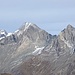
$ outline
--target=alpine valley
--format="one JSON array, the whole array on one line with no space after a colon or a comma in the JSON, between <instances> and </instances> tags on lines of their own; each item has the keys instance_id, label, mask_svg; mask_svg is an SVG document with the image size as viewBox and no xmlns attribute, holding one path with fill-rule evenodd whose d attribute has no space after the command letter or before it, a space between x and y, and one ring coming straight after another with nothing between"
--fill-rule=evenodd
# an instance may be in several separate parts
<instances>
[{"instance_id":1,"label":"alpine valley","mask_svg":"<svg viewBox=\"0 0 75 75\"><path fill-rule=\"evenodd\" d=\"M0 30L0 75L75 75L75 28L70 25L69 25L64 29L57 35L52 35L47 32L46 31L41 29L36 25L32 23L27 22L25 23L24 24L24 25L13 33L8 33L4 30Z\"/></svg>"}]
</instances>

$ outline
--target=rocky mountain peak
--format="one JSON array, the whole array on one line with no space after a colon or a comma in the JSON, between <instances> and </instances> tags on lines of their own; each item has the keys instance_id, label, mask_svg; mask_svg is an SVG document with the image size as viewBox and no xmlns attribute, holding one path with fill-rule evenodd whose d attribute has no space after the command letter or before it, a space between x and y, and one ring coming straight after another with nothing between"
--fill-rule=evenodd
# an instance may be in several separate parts
<instances>
[{"instance_id":1,"label":"rocky mountain peak","mask_svg":"<svg viewBox=\"0 0 75 75\"><path fill-rule=\"evenodd\" d=\"M67 30L71 30L75 28L73 26L69 24L67 27Z\"/></svg>"},{"instance_id":2,"label":"rocky mountain peak","mask_svg":"<svg viewBox=\"0 0 75 75\"><path fill-rule=\"evenodd\" d=\"M66 34L71 35L73 32L74 34L75 28L71 25L69 24L66 28L61 31L59 35L62 34Z\"/></svg>"},{"instance_id":3,"label":"rocky mountain peak","mask_svg":"<svg viewBox=\"0 0 75 75\"><path fill-rule=\"evenodd\" d=\"M40 28L34 24L29 22L25 22L21 28L18 30L22 31L26 31L30 29L38 29L39 31Z\"/></svg>"},{"instance_id":4,"label":"rocky mountain peak","mask_svg":"<svg viewBox=\"0 0 75 75\"><path fill-rule=\"evenodd\" d=\"M48 34L45 30L43 30L40 28L35 24L29 22L25 22L21 28L20 28L16 34L17 35L19 40L23 40L20 42L28 43L29 45L32 41L33 42L37 45L44 45L46 43L50 42L52 35Z\"/></svg>"},{"instance_id":5,"label":"rocky mountain peak","mask_svg":"<svg viewBox=\"0 0 75 75\"><path fill-rule=\"evenodd\" d=\"M40 28L35 25L35 24L28 22L27 23L26 21L25 26L26 29L30 27L38 28Z\"/></svg>"},{"instance_id":6,"label":"rocky mountain peak","mask_svg":"<svg viewBox=\"0 0 75 75\"><path fill-rule=\"evenodd\" d=\"M65 29L61 31L58 37L58 40L60 40L66 45L68 46L66 47L73 48L75 44L75 28L71 25L69 24ZM60 41L60 43L61 43L61 42Z\"/></svg>"}]
</instances>

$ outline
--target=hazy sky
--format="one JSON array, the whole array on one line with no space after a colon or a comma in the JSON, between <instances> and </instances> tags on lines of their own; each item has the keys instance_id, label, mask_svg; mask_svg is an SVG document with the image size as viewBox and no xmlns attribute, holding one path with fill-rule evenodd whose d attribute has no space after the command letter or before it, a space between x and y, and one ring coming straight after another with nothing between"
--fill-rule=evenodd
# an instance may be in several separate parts
<instances>
[{"instance_id":1,"label":"hazy sky","mask_svg":"<svg viewBox=\"0 0 75 75\"><path fill-rule=\"evenodd\" d=\"M69 24L73 24L71 25L75 26L75 0L0 0L0 29L4 29L8 31L8 32L12 32L19 28L24 22L30 22L34 23L43 29L44 29L50 33L53 34L57 34L64 28Z\"/></svg>"}]
</instances>

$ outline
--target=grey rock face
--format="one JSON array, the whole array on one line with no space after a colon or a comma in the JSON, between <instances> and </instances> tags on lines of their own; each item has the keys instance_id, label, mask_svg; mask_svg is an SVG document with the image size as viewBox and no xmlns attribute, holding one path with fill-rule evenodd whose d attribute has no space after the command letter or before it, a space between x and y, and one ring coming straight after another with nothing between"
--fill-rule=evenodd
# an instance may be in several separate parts
<instances>
[{"instance_id":1,"label":"grey rock face","mask_svg":"<svg viewBox=\"0 0 75 75\"><path fill-rule=\"evenodd\" d=\"M19 29L19 33L18 31L17 35L19 39L21 38L24 42L25 40L30 42L31 41L39 44L43 43L42 44L46 43L50 41L51 35L50 35L45 31L41 29L34 24L29 23L25 23L25 25Z\"/></svg>"},{"instance_id":2,"label":"grey rock face","mask_svg":"<svg viewBox=\"0 0 75 75\"><path fill-rule=\"evenodd\" d=\"M41 29L34 24L26 22L23 26L13 33L12 32L9 36L7 32L6 34L0 37L4 37L4 38L0 40L0 73L7 73L15 75L74 75L75 73L75 58L74 60L75 56L75 28L70 25L69 25L63 30L62 30L58 36L54 35L52 35ZM1 36L1 32L0 30L0 34Z\"/></svg>"}]
</instances>

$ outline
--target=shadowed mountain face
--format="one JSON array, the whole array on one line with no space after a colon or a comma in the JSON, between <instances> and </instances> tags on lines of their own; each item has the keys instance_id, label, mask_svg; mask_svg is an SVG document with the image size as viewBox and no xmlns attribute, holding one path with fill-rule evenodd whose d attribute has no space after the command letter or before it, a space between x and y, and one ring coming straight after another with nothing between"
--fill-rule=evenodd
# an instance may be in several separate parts
<instances>
[{"instance_id":1,"label":"shadowed mountain face","mask_svg":"<svg viewBox=\"0 0 75 75\"><path fill-rule=\"evenodd\" d=\"M19 75L75 75L75 28L70 25L66 26L68 27L66 28L60 32L58 36L54 35L52 35L41 29L34 24L26 22L23 26L13 33L7 33L6 31L2 30L0 30L0 73L4 74L8 73L6 74Z\"/></svg>"}]
</instances>

